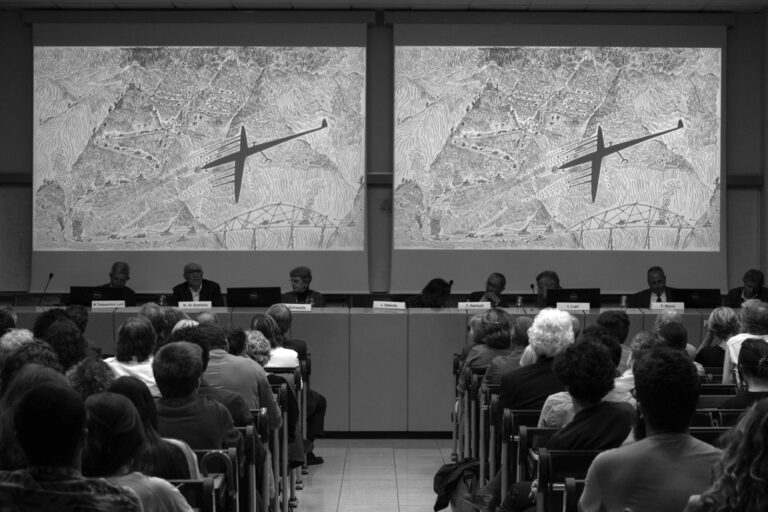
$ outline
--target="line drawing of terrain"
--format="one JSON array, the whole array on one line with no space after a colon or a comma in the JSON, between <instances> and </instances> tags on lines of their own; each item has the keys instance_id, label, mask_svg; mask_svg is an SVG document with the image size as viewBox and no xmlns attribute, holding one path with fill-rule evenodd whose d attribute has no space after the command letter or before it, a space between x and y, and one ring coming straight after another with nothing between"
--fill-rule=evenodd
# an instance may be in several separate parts
<instances>
[{"instance_id":1,"label":"line drawing of terrain","mask_svg":"<svg viewBox=\"0 0 768 512\"><path fill-rule=\"evenodd\" d=\"M722 51L717 48L537 47L428 47L400 46L395 48L394 240L396 249L496 249L718 251L720 246L721 118ZM599 190L590 188L593 171L590 161L566 169L560 166L597 152L606 154L599 170ZM610 146L641 138L645 141L613 153ZM598 149L598 139L604 137L604 150Z\"/></svg>"},{"instance_id":2,"label":"line drawing of terrain","mask_svg":"<svg viewBox=\"0 0 768 512\"><path fill-rule=\"evenodd\" d=\"M34 250L364 250L365 49L361 47L38 47L34 48ZM228 172L234 173L234 163L204 168L228 151L235 151L246 128L249 143L259 145L305 132L304 136L267 149L244 162L238 202L231 186L217 186Z\"/></svg>"}]
</instances>

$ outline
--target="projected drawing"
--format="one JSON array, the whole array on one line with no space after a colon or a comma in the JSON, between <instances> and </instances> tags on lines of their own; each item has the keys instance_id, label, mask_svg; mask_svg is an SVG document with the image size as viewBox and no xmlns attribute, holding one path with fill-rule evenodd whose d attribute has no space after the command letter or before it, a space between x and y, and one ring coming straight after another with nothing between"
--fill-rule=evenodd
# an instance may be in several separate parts
<instances>
[{"instance_id":1,"label":"projected drawing","mask_svg":"<svg viewBox=\"0 0 768 512\"><path fill-rule=\"evenodd\" d=\"M365 94L365 53L363 48L275 47L39 47L35 49L34 220L35 250L271 250L310 249L363 250Z\"/></svg>"},{"instance_id":2,"label":"projected drawing","mask_svg":"<svg viewBox=\"0 0 768 512\"><path fill-rule=\"evenodd\" d=\"M720 244L720 172L721 50L704 48L396 47L395 78L395 248L404 249L570 249L718 251Z\"/></svg>"}]
</instances>

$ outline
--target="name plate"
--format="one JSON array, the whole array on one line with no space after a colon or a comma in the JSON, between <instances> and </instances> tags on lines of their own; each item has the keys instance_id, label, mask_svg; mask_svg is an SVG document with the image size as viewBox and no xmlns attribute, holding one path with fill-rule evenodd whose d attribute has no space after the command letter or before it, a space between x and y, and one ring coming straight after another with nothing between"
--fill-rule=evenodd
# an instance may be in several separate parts
<instances>
[{"instance_id":1,"label":"name plate","mask_svg":"<svg viewBox=\"0 0 768 512\"><path fill-rule=\"evenodd\" d=\"M312 311L312 305L310 304L285 304L290 311Z\"/></svg>"},{"instance_id":2,"label":"name plate","mask_svg":"<svg viewBox=\"0 0 768 512\"><path fill-rule=\"evenodd\" d=\"M179 309L212 309L212 301L180 301L178 304Z\"/></svg>"},{"instance_id":3,"label":"name plate","mask_svg":"<svg viewBox=\"0 0 768 512\"><path fill-rule=\"evenodd\" d=\"M91 310L121 309L125 308L125 300L95 300L91 302Z\"/></svg>"},{"instance_id":4,"label":"name plate","mask_svg":"<svg viewBox=\"0 0 768 512\"><path fill-rule=\"evenodd\" d=\"M483 302L458 302L458 309L463 310L484 310L491 309L491 304L488 300Z\"/></svg>"},{"instance_id":5,"label":"name plate","mask_svg":"<svg viewBox=\"0 0 768 512\"><path fill-rule=\"evenodd\" d=\"M590 311L590 302L557 302L555 307L559 310L568 311Z\"/></svg>"},{"instance_id":6,"label":"name plate","mask_svg":"<svg viewBox=\"0 0 768 512\"><path fill-rule=\"evenodd\" d=\"M655 302L651 304L650 310L684 310L685 306L684 302Z\"/></svg>"},{"instance_id":7,"label":"name plate","mask_svg":"<svg viewBox=\"0 0 768 512\"><path fill-rule=\"evenodd\" d=\"M406 309L405 302L383 301L373 301L373 308L376 309L404 310Z\"/></svg>"}]
</instances>

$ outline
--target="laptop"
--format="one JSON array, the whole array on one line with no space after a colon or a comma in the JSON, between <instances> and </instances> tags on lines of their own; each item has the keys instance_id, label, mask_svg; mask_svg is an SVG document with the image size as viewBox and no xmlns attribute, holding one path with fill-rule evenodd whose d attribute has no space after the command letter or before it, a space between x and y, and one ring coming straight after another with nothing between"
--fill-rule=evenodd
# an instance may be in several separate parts
<instances>
[{"instance_id":1,"label":"laptop","mask_svg":"<svg viewBox=\"0 0 768 512\"><path fill-rule=\"evenodd\" d=\"M240 287L238 288L227 288L227 305L230 307L268 307L274 304L281 302L281 292L280 287Z\"/></svg>"},{"instance_id":2,"label":"laptop","mask_svg":"<svg viewBox=\"0 0 768 512\"><path fill-rule=\"evenodd\" d=\"M130 306L129 301L129 291L123 288L99 287L79 286L70 286L69 305L79 305L91 307L92 301L114 301L121 300L126 301L126 306Z\"/></svg>"},{"instance_id":3,"label":"laptop","mask_svg":"<svg viewBox=\"0 0 768 512\"><path fill-rule=\"evenodd\" d=\"M722 305L722 296L719 289L701 288L678 288L673 290L672 296L673 302L684 302L686 309L691 308L715 308Z\"/></svg>"},{"instance_id":4,"label":"laptop","mask_svg":"<svg viewBox=\"0 0 768 512\"><path fill-rule=\"evenodd\" d=\"M546 305L549 307L555 307L558 302L573 302L589 303L591 308L599 308L601 299L600 296L600 288L562 288L558 289L547 289Z\"/></svg>"}]
</instances>

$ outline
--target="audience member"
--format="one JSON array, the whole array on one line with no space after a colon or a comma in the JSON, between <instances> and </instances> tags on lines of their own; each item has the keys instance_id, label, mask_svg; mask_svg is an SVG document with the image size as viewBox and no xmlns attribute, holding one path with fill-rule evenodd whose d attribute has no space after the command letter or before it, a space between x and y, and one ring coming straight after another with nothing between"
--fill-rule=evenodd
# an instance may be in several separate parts
<instances>
[{"instance_id":1,"label":"audience member","mask_svg":"<svg viewBox=\"0 0 768 512\"><path fill-rule=\"evenodd\" d=\"M81 394L84 401L88 396L106 391L115 379L112 369L104 360L97 358L87 357L69 369L66 373L67 380L74 390Z\"/></svg>"},{"instance_id":2,"label":"audience member","mask_svg":"<svg viewBox=\"0 0 768 512\"><path fill-rule=\"evenodd\" d=\"M152 356L156 340L155 332L149 320L142 316L130 317L119 327L115 358L111 357L105 360L111 367L116 377L126 376L127 375L137 377L147 385L154 397L160 397L160 391L156 385L152 367Z\"/></svg>"},{"instance_id":3,"label":"audience member","mask_svg":"<svg viewBox=\"0 0 768 512\"><path fill-rule=\"evenodd\" d=\"M0 310L0 336L4 335L8 331L16 327L16 323L11 314L4 310Z\"/></svg>"},{"instance_id":4,"label":"audience member","mask_svg":"<svg viewBox=\"0 0 768 512\"><path fill-rule=\"evenodd\" d=\"M0 369L1 371L5 359L9 353L20 346L33 340L33 335L30 330L22 328L13 328L5 332L0 338Z\"/></svg>"},{"instance_id":5,"label":"audience member","mask_svg":"<svg viewBox=\"0 0 768 512\"><path fill-rule=\"evenodd\" d=\"M692 361L680 351L664 347L656 347L645 353L634 363L635 393L640 421L635 432L637 442L601 453L590 466L579 506L584 512L611 510L651 510L661 512L678 512L684 508L690 496L701 492L708 487L713 466L720 458L720 450L689 435L688 427L695 410L699 394L699 379Z\"/></svg>"},{"instance_id":6,"label":"audience member","mask_svg":"<svg viewBox=\"0 0 768 512\"><path fill-rule=\"evenodd\" d=\"M596 321L597 325L601 326L608 330L619 341L621 348L621 358L617 368L619 374L623 373L628 367L628 361L631 354L631 349L626 343L628 336L630 324L630 319L626 312L621 310L609 310L601 312Z\"/></svg>"},{"instance_id":7,"label":"audience member","mask_svg":"<svg viewBox=\"0 0 768 512\"><path fill-rule=\"evenodd\" d=\"M234 426L231 415L224 406L214 400L196 396L202 375L202 349L197 345L186 342L172 342L165 345L156 353L152 366L162 397L157 403L159 433L164 437L183 440L194 449L209 449L235 446L239 446L241 439Z\"/></svg>"},{"instance_id":8,"label":"audience member","mask_svg":"<svg viewBox=\"0 0 768 512\"><path fill-rule=\"evenodd\" d=\"M14 412L14 420L19 444L28 462L28 468L10 472L0 472L0 510L89 510L105 512L142 512L142 506L135 492L101 479L85 479L81 473L81 456L85 442L86 411L81 397L64 383L43 383L29 390L19 401ZM51 428L50 421L55 418L57 428Z\"/></svg>"},{"instance_id":9,"label":"audience member","mask_svg":"<svg viewBox=\"0 0 768 512\"><path fill-rule=\"evenodd\" d=\"M130 268L127 262L118 261L113 263L109 275L109 282L100 286L102 288L112 288L121 289L123 292L123 300L125 300L126 307L134 307L136 304L136 294L132 289L126 286L126 282L130 280Z\"/></svg>"},{"instance_id":10,"label":"audience member","mask_svg":"<svg viewBox=\"0 0 768 512\"><path fill-rule=\"evenodd\" d=\"M422 290L421 294L413 296L406 300L407 307L412 308L445 308L448 304L450 297L453 281L447 281L441 278L434 278L428 282Z\"/></svg>"},{"instance_id":11,"label":"audience member","mask_svg":"<svg viewBox=\"0 0 768 512\"><path fill-rule=\"evenodd\" d=\"M702 341L697 350L695 361L706 367L722 368L725 356L725 345L727 340L739 333L741 329L741 325L739 317L730 307L718 307L711 312L705 325L706 333Z\"/></svg>"},{"instance_id":12,"label":"audience member","mask_svg":"<svg viewBox=\"0 0 768 512\"><path fill-rule=\"evenodd\" d=\"M761 338L747 338L742 344L740 349L737 370L742 387L735 397L725 400L719 407L725 409L740 409L749 407L755 402L764 398L768 398L768 342Z\"/></svg>"},{"instance_id":13,"label":"audience member","mask_svg":"<svg viewBox=\"0 0 768 512\"><path fill-rule=\"evenodd\" d=\"M745 300L757 299L763 302L768 302L768 289L764 285L765 280L763 271L756 269L750 269L743 275L743 286L735 288L729 290L725 300L725 306L733 308L741 307Z\"/></svg>"},{"instance_id":14,"label":"audience member","mask_svg":"<svg viewBox=\"0 0 768 512\"><path fill-rule=\"evenodd\" d=\"M115 380L107 391L127 397L132 402L140 417L146 442L140 454L133 459L132 469L148 475L166 479L186 479L193 478L186 455L177 445L162 438L158 432L159 424L156 404L147 386L140 379L130 376L124 376ZM186 443L175 439L175 443Z\"/></svg>"},{"instance_id":15,"label":"audience member","mask_svg":"<svg viewBox=\"0 0 768 512\"><path fill-rule=\"evenodd\" d=\"M735 366L738 361L740 347L744 340L754 337L761 338L768 341L768 303L752 299L743 302L741 311L742 317L742 332L728 339L724 356L722 382L725 384L740 383Z\"/></svg>"},{"instance_id":16,"label":"audience member","mask_svg":"<svg viewBox=\"0 0 768 512\"><path fill-rule=\"evenodd\" d=\"M142 423L136 408L128 398L119 394L106 392L90 396L85 402L87 413L87 430L86 445L83 454L83 471L87 476L104 478L113 484L129 488L137 494L142 504L144 511L191 512L191 508L177 488L162 478L155 477L133 470L136 458L140 457L147 443Z\"/></svg>"},{"instance_id":17,"label":"audience member","mask_svg":"<svg viewBox=\"0 0 768 512\"><path fill-rule=\"evenodd\" d=\"M165 339L169 341L172 337L173 333L183 329L187 329L196 327L200 325L197 321L188 318L184 318L175 323L170 331L169 336Z\"/></svg>"},{"instance_id":18,"label":"audience member","mask_svg":"<svg viewBox=\"0 0 768 512\"><path fill-rule=\"evenodd\" d=\"M561 288L559 276L556 272L549 270L544 270L536 276L536 291L537 295L536 302L537 307L542 308L546 306L547 291L551 289L559 289Z\"/></svg>"},{"instance_id":19,"label":"audience member","mask_svg":"<svg viewBox=\"0 0 768 512\"><path fill-rule=\"evenodd\" d=\"M247 334L245 330L241 328L232 328L227 331L228 351L229 353L236 356L242 356L245 354Z\"/></svg>"},{"instance_id":20,"label":"audience member","mask_svg":"<svg viewBox=\"0 0 768 512\"><path fill-rule=\"evenodd\" d=\"M300 266L293 269L289 272L291 291L282 294L281 302L291 304L309 304L315 307L323 307L326 305L323 295L309 288L312 280L312 274L310 269L304 266Z\"/></svg>"},{"instance_id":21,"label":"audience member","mask_svg":"<svg viewBox=\"0 0 768 512\"><path fill-rule=\"evenodd\" d=\"M469 294L466 299L467 302L490 302L492 307L507 307L510 305L503 301L502 295L506 285L506 279L504 275L495 271L487 277L484 291L476 291Z\"/></svg>"},{"instance_id":22,"label":"audience member","mask_svg":"<svg viewBox=\"0 0 768 512\"><path fill-rule=\"evenodd\" d=\"M684 318L681 310L663 310L658 313L654 322L654 331L658 337L660 335L661 331L664 326L669 323L676 323L684 325ZM696 348L689 343L686 343L685 350L686 354L692 359L694 359L696 354ZM687 329L686 331L686 339L687 337Z\"/></svg>"},{"instance_id":23,"label":"audience member","mask_svg":"<svg viewBox=\"0 0 768 512\"><path fill-rule=\"evenodd\" d=\"M253 316L251 323L251 329L261 332L270 343L271 349L269 361L264 365L265 367L282 368L294 368L299 366L299 362L298 353L294 350L281 346L279 335L280 330L276 321L269 315L260 313Z\"/></svg>"},{"instance_id":24,"label":"audience member","mask_svg":"<svg viewBox=\"0 0 768 512\"><path fill-rule=\"evenodd\" d=\"M48 327L43 338L58 354L59 361L65 372L73 366L87 357L87 343L80 330L74 322L68 318L61 318L56 320Z\"/></svg>"},{"instance_id":25,"label":"audience member","mask_svg":"<svg viewBox=\"0 0 768 512\"><path fill-rule=\"evenodd\" d=\"M210 311L204 311L197 314L195 318L199 325L219 325L218 316L217 318L216 314Z\"/></svg>"},{"instance_id":26,"label":"audience member","mask_svg":"<svg viewBox=\"0 0 768 512\"><path fill-rule=\"evenodd\" d=\"M203 268L197 263L190 262L184 266L183 276L186 281L174 287L170 301L170 305L174 306L178 306L179 302L193 302L210 301L213 307L224 307L225 305L219 284L213 281L203 279Z\"/></svg>"},{"instance_id":27,"label":"audience member","mask_svg":"<svg viewBox=\"0 0 768 512\"><path fill-rule=\"evenodd\" d=\"M502 375L512 370L521 366L520 361L525 349L529 345L528 330L532 326L533 318L526 316L520 316L512 319L511 346L511 352L507 355L494 357L489 364L483 379L486 383L497 385L500 384Z\"/></svg>"},{"instance_id":28,"label":"audience member","mask_svg":"<svg viewBox=\"0 0 768 512\"><path fill-rule=\"evenodd\" d=\"M272 349L270 342L260 331L254 330L246 332L246 345L245 354L263 367L269 362Z\"/></svg>"},{"instance_id":29,"label":"audience member","mask_svg":"<svg viewBox=\"0 0 768 512\"><path fill-rule=\"evenodd\" d=\"M304 340L286 337L292 326L292 314L289 308L284 304L275 304L267 309L266 314L273 318L277 323L279 330L277 337L282 346L296 351L300 361L306 361L308 352L307 345Z\"/></svg>"},{"instance_id":30,"label":"audience member","mask_svg":"<svg viewBox=\"0 0 768 512\"><path fill-rule=\"evenodd\" d=\"M43 340L49 327L57 320L64 318L69 319L68 315L64 309L56 308L52 308L44 311L36 318L32 329L34 338Z\"/></svg>"},{"instance_id":31,"label":"audience member","mask_svg":"<svg viewBox=\"0 0 768 512\"><path fill-rule=\"evenodd\" d=\"M15 327L16 326L18 325L18 315L16 311L12 306L7 305L5 306L0 306L0 311L9 315L10 315ZM7 319L5 321L7 324Z\"/></svg>"},{"instance_id":32,"label":"audience member","mask_svg":"<svg viewBox=\"0 0 768 512\"><path fill-rule=\"evenodd\" d=\"M687 331L685 327L682 323L674 322L670 322L661 326L658 332L658 335L663 344L669 347L682 352L687 356L690 356L686 349L688 345L687 340ZM694 361L697 372L700 376L704 376L706 373L704 367L700 364Z\"/></svg>"},{"instance_id":33,"label":"audience member","mask_svg":"<svg viewBox=\"0 0 768 512\"><path fill-rule=\"evenodd\" d=\"M479 368L486 367L495 357L509 355L511 340L512 322L509 316L503 309L493 308L476 315L478 322L469 324L473 326L470 333L474 341L474 345L468 353L464 363L464 368Z\"/></svg>"},{"instance_id":34,"label":"audience member","mask_svg":"<svg viewBox=\"0 0 768 512\"><path fill-rule=\"evenodd\" d=\"M26 365L32 363L36 363L53 369L58 372L62 372L62 368L59 362L57 354L49 344L41 340L36 339L28 343L23 344L9 353L6 357L0 375L0 397L4 396L8 388L9 384L20 370Z\"/></svg>"},{"instance_id":35,"label":"audience member","mask_svg":"<svg viewBox=\"0 0 768 512\"><path fill-rule=\"evenodd\" d=\"M500 389L500 405L507 408L528 409L540 408L549 395L563 390L562 384L552 370L552 364L555 356L574 341L571 317L568 313L550 308L545 308L535 318L531 327L528 332L529 338L529 346L536 355L537 359L535 363L512 370L502 375Z\"/></svg>"}]
</instances>

